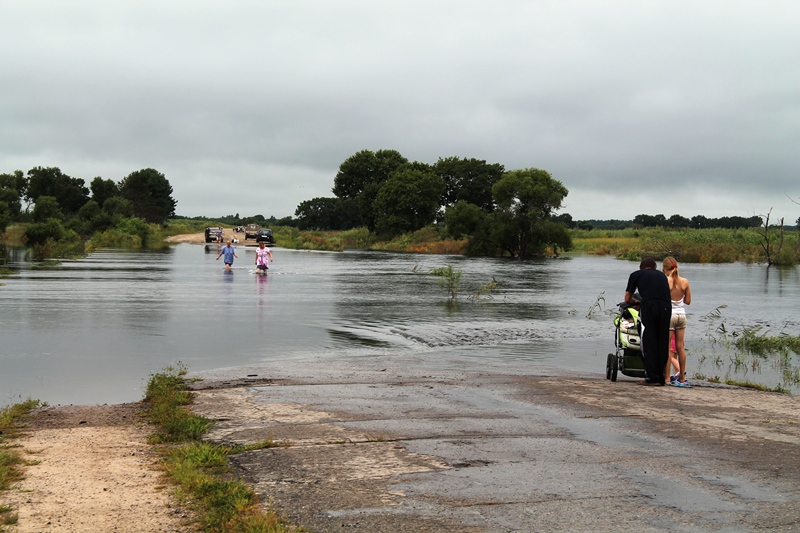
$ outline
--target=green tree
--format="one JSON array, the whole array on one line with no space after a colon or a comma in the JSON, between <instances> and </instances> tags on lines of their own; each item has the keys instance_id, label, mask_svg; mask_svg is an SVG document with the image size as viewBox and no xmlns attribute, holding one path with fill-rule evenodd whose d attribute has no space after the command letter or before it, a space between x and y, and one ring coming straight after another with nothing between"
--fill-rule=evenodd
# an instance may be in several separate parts
<instances>
[{"instance_id":1,"label":"green tree","mask_svg":"<svg viewBox=\"0 0 800 533\"><path fill-rule=\"evenodd\" d=\"M125 234L138 236L141 245L146 245L148 240L150 228L145 220L137 217L122 217L117 224L117 229Z\"/></svg>"},{"instance_id":2,"label":"green tree","mask_svg":"<svg viewBox=\"0 0 800 533\"><path fill-rule=\"evenodd\" d=\"M41 223L51 219L63 220L64 216L55 197L49 196L39 196L33 209L32 218L34 222Z\"/></svg>"},{"instance_id":3,"label":"green tree","mask_svg":"<svg viewBox=\"0 0 800 533\"><path fill-rule=\"evenodd\" d=\"M24 235L24 240L28 246L43 246L48 240L55 242L62 240L67 236L67 232L59 219L51 218L44 221L31 224L26 228Z\"/></svg>"},{"instance_id":4,"label":"green tree","mask_svg":"<svg viewBox=\"0 0 800 533\"><path fill-rule=\"evenodd\" d=\"M98 203L94 200L89 200L79 211L76 216L72 217L66 224L67 228L72 230L84 237L89 237L95 233L105 231L115 226L120 217L114 217L100 207ZM125 202L125 199L118 199Z\"/></svg>"},{"instance_id":5,"label":"green tree","mask_svg":"<svg viewBox=\"0 0 800 533\"><path fill-rule=\"evenodd\" d=\"M115 196L107 199L102 206L102 211L115 218L124 217L129 217L133 216L133 210L130 202L124 198L119 196Z\"/></svg>"},{"instance_id":6,"label":"green tree","mask_svg":"<svg viewBox=\"0 0 800 533\"><path fill-rule=\"evenodd\" d=\"M375 199L374 208L376 232L387 235L395 235L420 229L433 222L440 207L440 198L444 191L444 181L432 172L406 168L393 173L381 187Z\"/></svg>"},{"instance_id":7,"label":"green tree","mask_svg":"<svg viewBox=\"0 0 800 533\"><path fill-rule=\"evenodd\" d=\"M25 196L29 202L36 203L40 196L49 196L55 198L63 211L68 214L74 214L88 201L89 189L85 186L84 179L73 178L65 174L57 167L36 167L28 171L28 183Z\"/></svg>"},{"instance_id":8,"label":"green tree","mask_svg":"<svg viewBox=\"0 0 800 533\"><path fill-rule=\"evenodd\" d=\"M408 160L397 151L384 149L374 152L367 150L363 150L350 157L341 164L338 172L334 179L333 193L340 198L358 198L365 190L368 184L373 183L381 184L387 180L392 173L407 164Z\"/></svg>"},{"instance_id":9,"label":"green tree","mask_svg":"<svg viewBox=\"0 0 800 533\"><path fill-rule=\"evenodd\" d=\"M457 200L454 205L446 208L444 218L447 234L454 239L459 239L472 236L481 229L485 223L488 213L476 205L464 200Z\"/></svg>"},{"instance_id":10,"label":"green tree","mask_svg":"<svg viewBox=\"0 0 800 533\"><path fill-rule=\"evenodd\" d=\"M94 178L90 185L93 200L102 208L106 200L115 196L119 196L120 192L118 185L112 179L104 179L98 176Z\"/></svg>"},{"instance_id":11,"label":"green tree","mask_svg":"<svg viewBox=\"0 0 800 533\"><path fill-rule=\"evenodd\" d=\"M563 225L553 223L549 220L552 213L560 207L568 192L567 188L559 181L553 179L547 171L533 168L510 171L493 186L493 194L499 211L494 219L497 226L495 237L497 244L511 255L524 258L543 253L548 246L568 247L572 244L563 240L563 236L568 234L559 230Z\"/></svg>"},{"instance_id":12,"label":"green tree","mask_svg":"<svg viewBox=\"0 0 800 533\"><path fill-rule=\"evenodd\" d=\"M17 170L12 174L0 174L0 201L6 205L8 212L9 221L17 219L21 212L21 201L27 186L27 182L22 171Z\"/></svg>"},{"instance_id":13,"label":"green tree","mask_svg":"<svg viewBox=\"0 0 800 533\"><path fill-rule=\"evenodd\" d=\"M333 193L339 198L356 200L360 218L360 224L373 231L376 225L374 209L374 203L381 187L389 178L392 173L409 164L407 159L395 150L379 150L375 152L363 150L350 157L341 164L338 172L334 179Z\"/></svg>"},{"instance_id":14,"label":"green tree","mask_svg":"<svg viewBox=\"0 0 800 533\"><path fill-rule=\"evenodd\" d=\"M674 214L668 219L667 223L670 228L686 228L691 227L692 223L691 220L678 214Z\"/></svg>"},{"instance_id":15,"label":"green tree","mask_svg":"<svg viewBox=\"0 0 800 533\"><path fill-rule=\"evenodd\" d=\"M634 217L633 224L642 227L667 227L668 223L666 218L663 214L651 215L643 214L639 214Z\"/></svg>"},{"instance_id":16,"label":"green tree","mask_svg":"<svg viewBox=\"0 0 800 533\"><path fill-rule=\"evenodd\" d=\"M468 202L478 206L488 212L494 211L494 199L492 193L492 186L502 178L505 170L500 163L490 164L483 160L452 157L439 159L433 167L433 171L445 181L445 191L442 202L443 206L453 205L460 200Z\"/></svg>"},{"instance_id":17,"label":"green tree","mask_svg":"<svg viewBox=\"0 0 800 533\"><path fill-rule=\"evenodd\" d=\"M1 200L0 201L0 233L3 233L11 222L12 221L11 212L7 203Z\"/></svg>"},{"instance_id":18,"label":"green tree","mask_svg":"<svg viewBox=\"0 0 800 533\"><path fill-rule=\"evenodd\" d=\"M698 229L703 229L711 227L710 222L708 218L702 215L697 215L691 218L691 227Z\"/></svg>"},{"instance_id":19,"label":"green tree","mask_svg":"<svg viewBox=\"0 0 800 533\"><path fill-rule=\"evenodd\" d=\"M577 227L581 227L581 225L574 221L572 216L568 213L565 213L557 215L551 216L550 220L556 223L560 223L564 225L568 228L573 229ZM591 229L592 225L588 223L582 221L583 225L582 229Z\"/></svg>"},{"instance_id":20,"label":"green tree","mask_svg":"<svg viewBox=\"0 0 800 533\"><path fill-rule=\"evenodd\" d=\"M152 168L148 168L131 173L120 182L119 187L122 196L130 202L134 215L151 223L163 223L175 214L176 202L172 197L173 188L163 174Z\"/></svg>"},{"instance_id":21,"label":"green tree","mask_svg":"<svg viewBox=\"0 0 800 533\"><path fill-rule=\"evenodd\" d=\"M358 226L360 222L359 212L356 201L352 199L334 198L326 198L320 197L305 201L299 204L295 212L297 219L297 228L304 230L312 229L323 230L347 230Z\"/></svg>"}]
</instances>

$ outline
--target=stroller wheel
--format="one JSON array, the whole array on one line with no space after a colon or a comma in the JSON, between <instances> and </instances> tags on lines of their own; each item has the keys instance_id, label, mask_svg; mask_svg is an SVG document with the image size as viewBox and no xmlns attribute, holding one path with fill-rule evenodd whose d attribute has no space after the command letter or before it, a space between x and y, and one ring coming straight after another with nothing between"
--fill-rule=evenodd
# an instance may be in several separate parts
<instances>
[{"instance_id":1,"label":"stroller wheel","mask_svg":"<svg viewBox=\"0 0 800 533\"><path fill-rule=\"evenodd\" d=\"M614 358L614 354L609 353L607 357L606 372L606 379L611 379L612 358L613 359Z\"/></svg>"},{"instance_id":2,"label":"stroller wheel","mask_svg":"<svg viewBox=\"0 0 800 533\"><path fill-rule=\"evenodd\" d=\"M611 363L610 380L613 382L617 381L617 378L619 366L619 358L615 356L612 359Z\"/></svg>"}]
</instances>

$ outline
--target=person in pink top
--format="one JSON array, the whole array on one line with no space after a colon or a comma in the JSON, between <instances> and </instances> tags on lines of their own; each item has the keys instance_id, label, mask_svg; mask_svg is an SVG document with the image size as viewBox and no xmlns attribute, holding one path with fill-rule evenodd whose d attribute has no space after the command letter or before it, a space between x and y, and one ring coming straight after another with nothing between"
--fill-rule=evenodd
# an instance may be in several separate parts
<instances>
[{"instance_id":1,"label":"person in pink top","mask_svg":"<svg viewBox=\"0 0 800 533\"><path fill-rule=\"evenodd\" d=\"M256 251L256 255L255 264L257 268L257 274L266 275L269 267L269 262L273 262L273 257L270 249L266 247L263 241L259 243L259 247Z\"/></svg>"}]
</instances>

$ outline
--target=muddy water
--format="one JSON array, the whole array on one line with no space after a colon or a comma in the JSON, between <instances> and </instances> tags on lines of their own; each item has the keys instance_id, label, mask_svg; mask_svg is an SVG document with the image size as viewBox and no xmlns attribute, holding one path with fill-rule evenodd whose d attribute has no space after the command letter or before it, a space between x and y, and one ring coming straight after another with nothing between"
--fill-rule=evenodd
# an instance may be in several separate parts
<instances>
[{"instance_id":1,"label":"muddy water","mask_svg":"<svg viewBox=\"0 0 800 533\"><path fill-rule=\"evenodd\" d=\"M325 253L274 249L275 260L267 278L253 275L254 248L239 245L233 271L225 272L215 247L182 244L161 252L103 251L49 268L35 268L16 252L7 252L7 266L20 273L0 280L0 389L0 405L31 397L55 404L121 402L139 400L149 375L179 361L196 371L284 359L312 359L320 365L328 358L401 354L442 355L512 361L592 373L604 373L606 354L613 349L612 311L623 295L627 275L639 265L606 257L585 256L524 262L507 260L365 252ZM727 343L743 327L759 326L773 334L800 334L800 269L768 269L762 265L683 265L681 271L692 283L694 302L690 307L687 340L690 376L700 373L798 389L788 374L800 366L795 354L789 360L737 354ZM464 272L455 304L428 272L447 263ZM477 291L493 280L499 283L491 293L475 297Z\"/></svg>"}]
</instances>

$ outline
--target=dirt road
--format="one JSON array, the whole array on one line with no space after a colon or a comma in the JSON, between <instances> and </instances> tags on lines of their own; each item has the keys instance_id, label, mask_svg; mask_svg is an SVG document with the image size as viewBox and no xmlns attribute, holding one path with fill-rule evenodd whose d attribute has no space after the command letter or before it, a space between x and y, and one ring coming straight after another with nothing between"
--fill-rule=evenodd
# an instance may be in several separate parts
<instances>
[{"instance_id":1,"label":"dirt road","mask_svg":"<svg viewBox=\"0 0 800 533\"><path fill-rule=\"evenodd\" d=\"M174 243L206 244L204 233L197 233L193 234L183 234L170 236L165 239L167 242ZM223 243L225 243L229 240L239 239L238 245L251 245L256 246L256 242L254 239L246 240L244 233L236 233L233 228L223 228Z\"/></svg>"}]
</instances>

